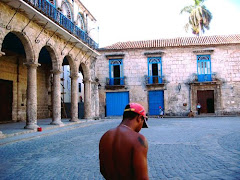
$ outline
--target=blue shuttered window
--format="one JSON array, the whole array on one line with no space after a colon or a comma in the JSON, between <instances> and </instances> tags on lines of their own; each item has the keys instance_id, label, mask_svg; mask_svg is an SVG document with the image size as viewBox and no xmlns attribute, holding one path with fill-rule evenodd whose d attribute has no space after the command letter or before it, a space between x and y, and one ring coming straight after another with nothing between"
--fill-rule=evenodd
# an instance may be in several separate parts
<instances>
[{"instance_id":1,"label":"blue shuttered window","mask_svg":"<svg viewBox=\"0 0 240 180\"><path fill-rule=\"evenodd\" d=\"M210 55L198 55L197 58L197 68L198 80L199 82L212 81L211 74L212 74L211 69L211 60Z\"/></svg>"},{"instance_id":2,"label":"blue shuttered window","mask_svg":"<svg viewBox=\"0 0 240 180\"><path fill-rule=\"evenodd\" d=\"M110 59L109 62L109 85L124 85L124 79L123 70L123 66L122 59Z\"/></svg>"},{"instance_id":3,"label":"blue shuttered window","mask_svg":"<svg viewBox=\"0 0 240 180\"><path fill-rule=\"evenodd\" d=\"M148 82L149 84L162 83L162 62L161 57L149 57L148 60Z\"/></svg>"}]
</instances>

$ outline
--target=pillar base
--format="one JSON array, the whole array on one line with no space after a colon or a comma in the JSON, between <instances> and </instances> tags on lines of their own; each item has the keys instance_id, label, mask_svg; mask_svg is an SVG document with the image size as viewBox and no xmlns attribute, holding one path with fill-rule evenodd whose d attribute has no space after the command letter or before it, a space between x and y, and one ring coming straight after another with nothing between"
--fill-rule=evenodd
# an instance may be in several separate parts
<instances>
[{"instance_id":1,"label":"pillar base","mask_svg":"<svg viewBox=\"0 0 240 180\"><path fill-rule=\"evenodd\" d=\"M63 126L65 124L63 122L59 121L53 121L49 124L52 125L56 125Z\"/></svg>"},{"instance_id":2,"label":"pillar base","mask_svg":"<svg viewBox=\"0 0 240 180\"><path fill-rule=\"evenodd\" d=\"M6 135L3 134L1 130L0 132L0 139L3 138L7 137L6 136Z\"/></svg>"},{"instance_id":3,"label":"pillar base","mask_svg":"<svg viewBox=\"0 0 240 180\"><path fill-rule=\"evenodd\" d=\"M76 122L81 121L77 118L73 118L73 119L68 120L71 122Z\"/></svg>"},{"instance_id":4,"label":"pillar base","mask_svg":"<svg viewBox=\"0 0 240 180\"><path fill-rule=\"evenodd\" d=\"M98 116L97 116L93 118L94 120L98 120L102 119Z\"/></svg>"},{"instance_id":5,"label":"pillar base","mask_svg":"<svg viewBox=\"0 0 240 180\"><path fill-rule=\"evenodd\" d=\"M27 129L36 130L39 126L35 124L29 124L25 126L24 129Z\"/></svg>"}]
</instances>

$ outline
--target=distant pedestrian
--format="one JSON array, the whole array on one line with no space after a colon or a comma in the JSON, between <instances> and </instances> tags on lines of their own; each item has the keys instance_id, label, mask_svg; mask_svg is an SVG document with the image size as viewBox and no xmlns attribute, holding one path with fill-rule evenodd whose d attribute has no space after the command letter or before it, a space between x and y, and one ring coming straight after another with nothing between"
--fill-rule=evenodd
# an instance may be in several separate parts
<instances>
[{"instance_id":1,"label":"distant pedestrian","mask_svg":"<svg viewBox=\"0 0 240 180\"><path fill-rule=\"evenodd\" d=\"M162 107L160 105L159 108L159 117L162 118L163 118L164 112Z\"/></svg>"},{"instance_id":2,"label":"distant pedestrian","mask_svg":"<svg viewBox=\"0 0 240 180\"><path fill-rule=\"evenodd\" d=\"M201 108L201 104L198 102L197 107L198 115L200 115Z\"/></svg>"},{"instance_id":3,"label":"distant pedestrian","mask_svg":"<svg viewBox=\"0 0 240 180\"><path fill-rule=\"evenodd\" d=\"M189 119L190 118L194 117L194 114L191 110L188 115Z\"/></svg>"}]
</instances>

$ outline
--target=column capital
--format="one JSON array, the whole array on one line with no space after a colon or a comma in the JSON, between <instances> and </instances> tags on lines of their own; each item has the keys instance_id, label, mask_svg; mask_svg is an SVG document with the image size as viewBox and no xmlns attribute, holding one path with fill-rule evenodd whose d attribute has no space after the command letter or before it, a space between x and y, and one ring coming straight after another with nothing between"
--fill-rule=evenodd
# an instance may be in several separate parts
<instances>
[{"instance_id":1,"label":"column capital","mask_svg":"<svg viewBox=\"0 0 240 180\"><path fill-rule=\"evenodd\" d=\"M59 69L54 69L50 71L54 74L61 74L63 71Z\"/></svg>"},{"instance_id":2,"label":"column capital","mask_svg":"<svg viewBox=\"0 0 240 180\"><path fill-rule=\"evenodd\" d=\"M25 62L27 63L22 63L28 67L37 68L39 66L41 66L41 64L33 62Z\"/></svg>"},{"instance_id":3,"label":"column capital","mask_svg":"<svg viewBox=\"0 0 240 180\"><path fill-rule=\"evenodd\" d=\"M0 57L5 55L5 53L1 51L0 52Z\"/></svg>"},{"instance_id":4,"label":"column capital","mask_svg":"<svg viewBox=\"0 0 240 180\"><path fill-rule=\"evenodd\" d=\"M82 81L84 82L82 83L89 83L93 81L90 79L85 79L85 77Z\"/></svg>"},{"instance_id":5,"label":"column capital","mask_svg":"<svg viewBox=\"0 0 240 180\"><path fill-rule=\"evenodd\" d=\"M79 75L76 73L72 74L69 76L71 79L78 79Z\"/></svg>"}]
</instances>

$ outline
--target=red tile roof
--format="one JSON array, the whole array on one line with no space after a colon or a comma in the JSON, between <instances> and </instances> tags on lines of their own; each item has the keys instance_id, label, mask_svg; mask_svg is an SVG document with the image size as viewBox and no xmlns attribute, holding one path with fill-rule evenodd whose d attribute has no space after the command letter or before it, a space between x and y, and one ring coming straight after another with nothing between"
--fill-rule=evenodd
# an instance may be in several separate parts
<instances>
[{"instance_id":1,"label":"red tile roof","mask_svg":"<svg viewBox=\"0 0 240 180\"><path fill-rule=\"evenodd\" d=\"M236 34L238 35L217 35L213 36L187 37L180 37L168 39L149 40L143 41L137 41L119 42L101 49L99 50L113 50L130 49L134 49L153 48L174 47L195 46L215 45L228 44L240 44L240 34Z\"/></svg>"}]
</instances>

